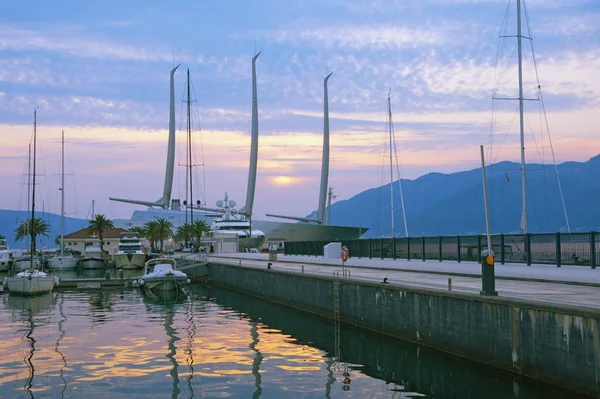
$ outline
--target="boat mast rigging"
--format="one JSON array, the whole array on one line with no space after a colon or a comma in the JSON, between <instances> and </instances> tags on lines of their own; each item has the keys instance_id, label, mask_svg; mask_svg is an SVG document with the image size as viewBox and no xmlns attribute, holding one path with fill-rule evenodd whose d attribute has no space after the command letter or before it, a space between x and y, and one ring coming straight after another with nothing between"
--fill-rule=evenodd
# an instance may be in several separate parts
<instances>
[{"instance_id":1,"label":"boat mast rigging","mask_svg":"<svg viewBox=\"0 0 600 399\"><path fill-rule=\"evenodd\" d=\"M525 154L524 131L524 108L522 66L522 38L521 15L521 0L517 0L517 30L518 52L518 71L519 93L520 134L521 158L522 195L522 207L521 228L524 234L528 234L527 213L526 190L526 177Z\"/></svg>"}]
</instances>

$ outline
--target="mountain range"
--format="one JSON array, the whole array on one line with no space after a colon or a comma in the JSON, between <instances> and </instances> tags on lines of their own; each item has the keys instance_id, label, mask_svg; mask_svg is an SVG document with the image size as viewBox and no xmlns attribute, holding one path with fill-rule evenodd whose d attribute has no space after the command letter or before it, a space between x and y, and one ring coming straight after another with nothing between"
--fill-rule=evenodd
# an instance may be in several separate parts
<instances>
[{"instance_id":1,"label":"mountain range","mask_svg":"<svg viewBox=\"0 0 600 399\"><path fill-rule=\"evenodd\" d=\"M600 154L584 162L567 162L556 165L527 164L527 191L528 225L530 233L542 233L567 232L567 226L556 175L558 169L570 229L574 232L600 231ZM401 179L409 236L468 235L486 233L481 168L448 174L430 173L413 180ZM362 191L349 199L333 203L331 207L331 224L370 228L362 238L391 237L390 184ZM520 164L511 162L500 162L486 168L490 201L491 228L493 233L520 233L521 211L521 177ZM0 234L7 236L9 248L24 248L26 241L14 242L14 230L20 222L28 217L27 211L0 210ZM60 233L60 215L46 213L37 215L49 222L52 229L42 245L55 248L54 240ZM398 181L394 181L395 232L397 237L405 237ZM87 227L88 220L65 217L65 234ZM306 217L317 215L315 211Z\"/></svg>"},{"instance_id":2,"label":"mountain range","mask_svg":"<svg viewBox=\"0 0 600 399\"><path fill-rule=\"evenodd\" d=\"M568 231L556 175L556 169L559 176L570 228L573 232L600 231L600 154L584 162L567 162L557 165L527 164L527 200L529 233ZM409 236L466 235L485 233L486 229L481 168L449 174L430 173L413 180L401 179ZM501 162L486 167L490 207L491 229L493 233L517 233L521 231L521 175L520 164L511 162ZM382 186L366 190L349 199L333 203L331 207L331 224L369 227L363 238L391 237L390 183ZM405 237L398 182L393 183L394 190L395 228L396 237Z\"/></svg>"}]
</instances>

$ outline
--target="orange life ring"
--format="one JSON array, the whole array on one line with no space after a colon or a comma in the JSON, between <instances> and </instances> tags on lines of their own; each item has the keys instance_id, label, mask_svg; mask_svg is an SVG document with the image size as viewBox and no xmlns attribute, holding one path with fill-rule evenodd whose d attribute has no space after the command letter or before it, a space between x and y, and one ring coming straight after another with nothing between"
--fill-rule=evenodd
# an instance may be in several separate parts
<instances>
[{"instance_id":1,"label":"orange life ring","mask_svg":"<svg viewBox=\"0 0 600 399\"><path fill-rule=\"evenodd\" d=\"M349 256L349 251L347 247L346 246L342 246L341 251L341 259L344 263L345 262L348 260Z\"/></svg>"}]
</instances>

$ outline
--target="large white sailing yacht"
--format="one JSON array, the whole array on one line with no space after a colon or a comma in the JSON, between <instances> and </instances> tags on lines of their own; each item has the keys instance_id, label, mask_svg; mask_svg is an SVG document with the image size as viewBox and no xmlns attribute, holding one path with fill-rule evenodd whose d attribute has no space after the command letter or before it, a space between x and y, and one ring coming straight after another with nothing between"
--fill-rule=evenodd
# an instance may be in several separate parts
<instances>
[{"instance_id":1,"label":"large white sailing yacht","mask_svg":"<svg viewBox=\"0 0 600 399\"><path fill-rule=\"evenodd\" d=\"M288 217L279 215L266 215L287 218L297 223L254 219L252 212L255 192L258 150L258 114L256 68L256 61L259 53L252 58L252 121L250 159L246 200L245 205L234 213L244 216L248 219L253 229L259 230L266 235L267 240L280 242L289 241L316 241L349 240L358 239L368 228L329 225L324 219L326 204L329 167L329 120L327 90L327 82L331 74L326 77L324 83L325 100L324 111L324 128L323 151L321 181L317 217L311 218ZM174 74L177 66L171 72L171 85L169 131L165 180L163 197L157 201L144 201L115 198L108 198L114 201L150 206L146 211L134 211L131 219L113 219L114 226L129 229L136 226L142 226L147 222L162 218L169 220L175 228L185 223L185 212L181 209L179 200L171 198L173 179L175 142ZM202 218L209 223L223 211L216 209L193 207L198 210L203 211Z\"/></svg>"}]
</instances>

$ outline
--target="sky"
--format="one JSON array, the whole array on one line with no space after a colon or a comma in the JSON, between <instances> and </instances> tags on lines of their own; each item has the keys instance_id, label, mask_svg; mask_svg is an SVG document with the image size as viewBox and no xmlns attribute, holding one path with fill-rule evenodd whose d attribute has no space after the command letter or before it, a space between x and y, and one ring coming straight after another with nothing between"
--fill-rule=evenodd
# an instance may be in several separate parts
<instances>
[{"instance_id":1,"label":"sky","mask_svg":"<svg viewBox=\"0 0 600 399\"><path fill-rule=\"evenodd\" d=\"M394 132L402 177L412 179L430 172L447 173L479 167L479 144L486 145L487 161L519 160L518 101L492 101L492 96L517 98L516 39L503 37L516 35L516 0L267 0L218 2L141 0L92 2L60 1L0 2L0 180L3 186L0 209L26 209L27 152L32 135L33 110L37 108L38 126L36 208L60 213L60 134L65 131L65 212L69 216L86 218L94 200L96 212L112 218L128 218L138 206L108 201L109 196L155 201L162 196L169 114L169 72L174 64L182 64L175 77L177 141L177 165L186 163L186 69L190 70L192 85L192 136L194 159L194 197L211 206L226 193L240 204L245 201L250 147L251 59L255 52L262 51L257 63L259 118L259 159L254 218L270 213L305 216L317 208L321 165L323 119L323 77L334 71L329 81L331 152L329 183L339 201L385 183L387 98L390 88ZM523 40L524 97L537 99L536 65L556 161L584 161L600 152L600 78L600 0L527 0L522 35L534 38L535 64L529 40ZM526 138L526 161L552 163L552 157L540 101L527 101ZM172 197L185 198L185 166L177 167Z\"/></svg>"}]
</instances>

